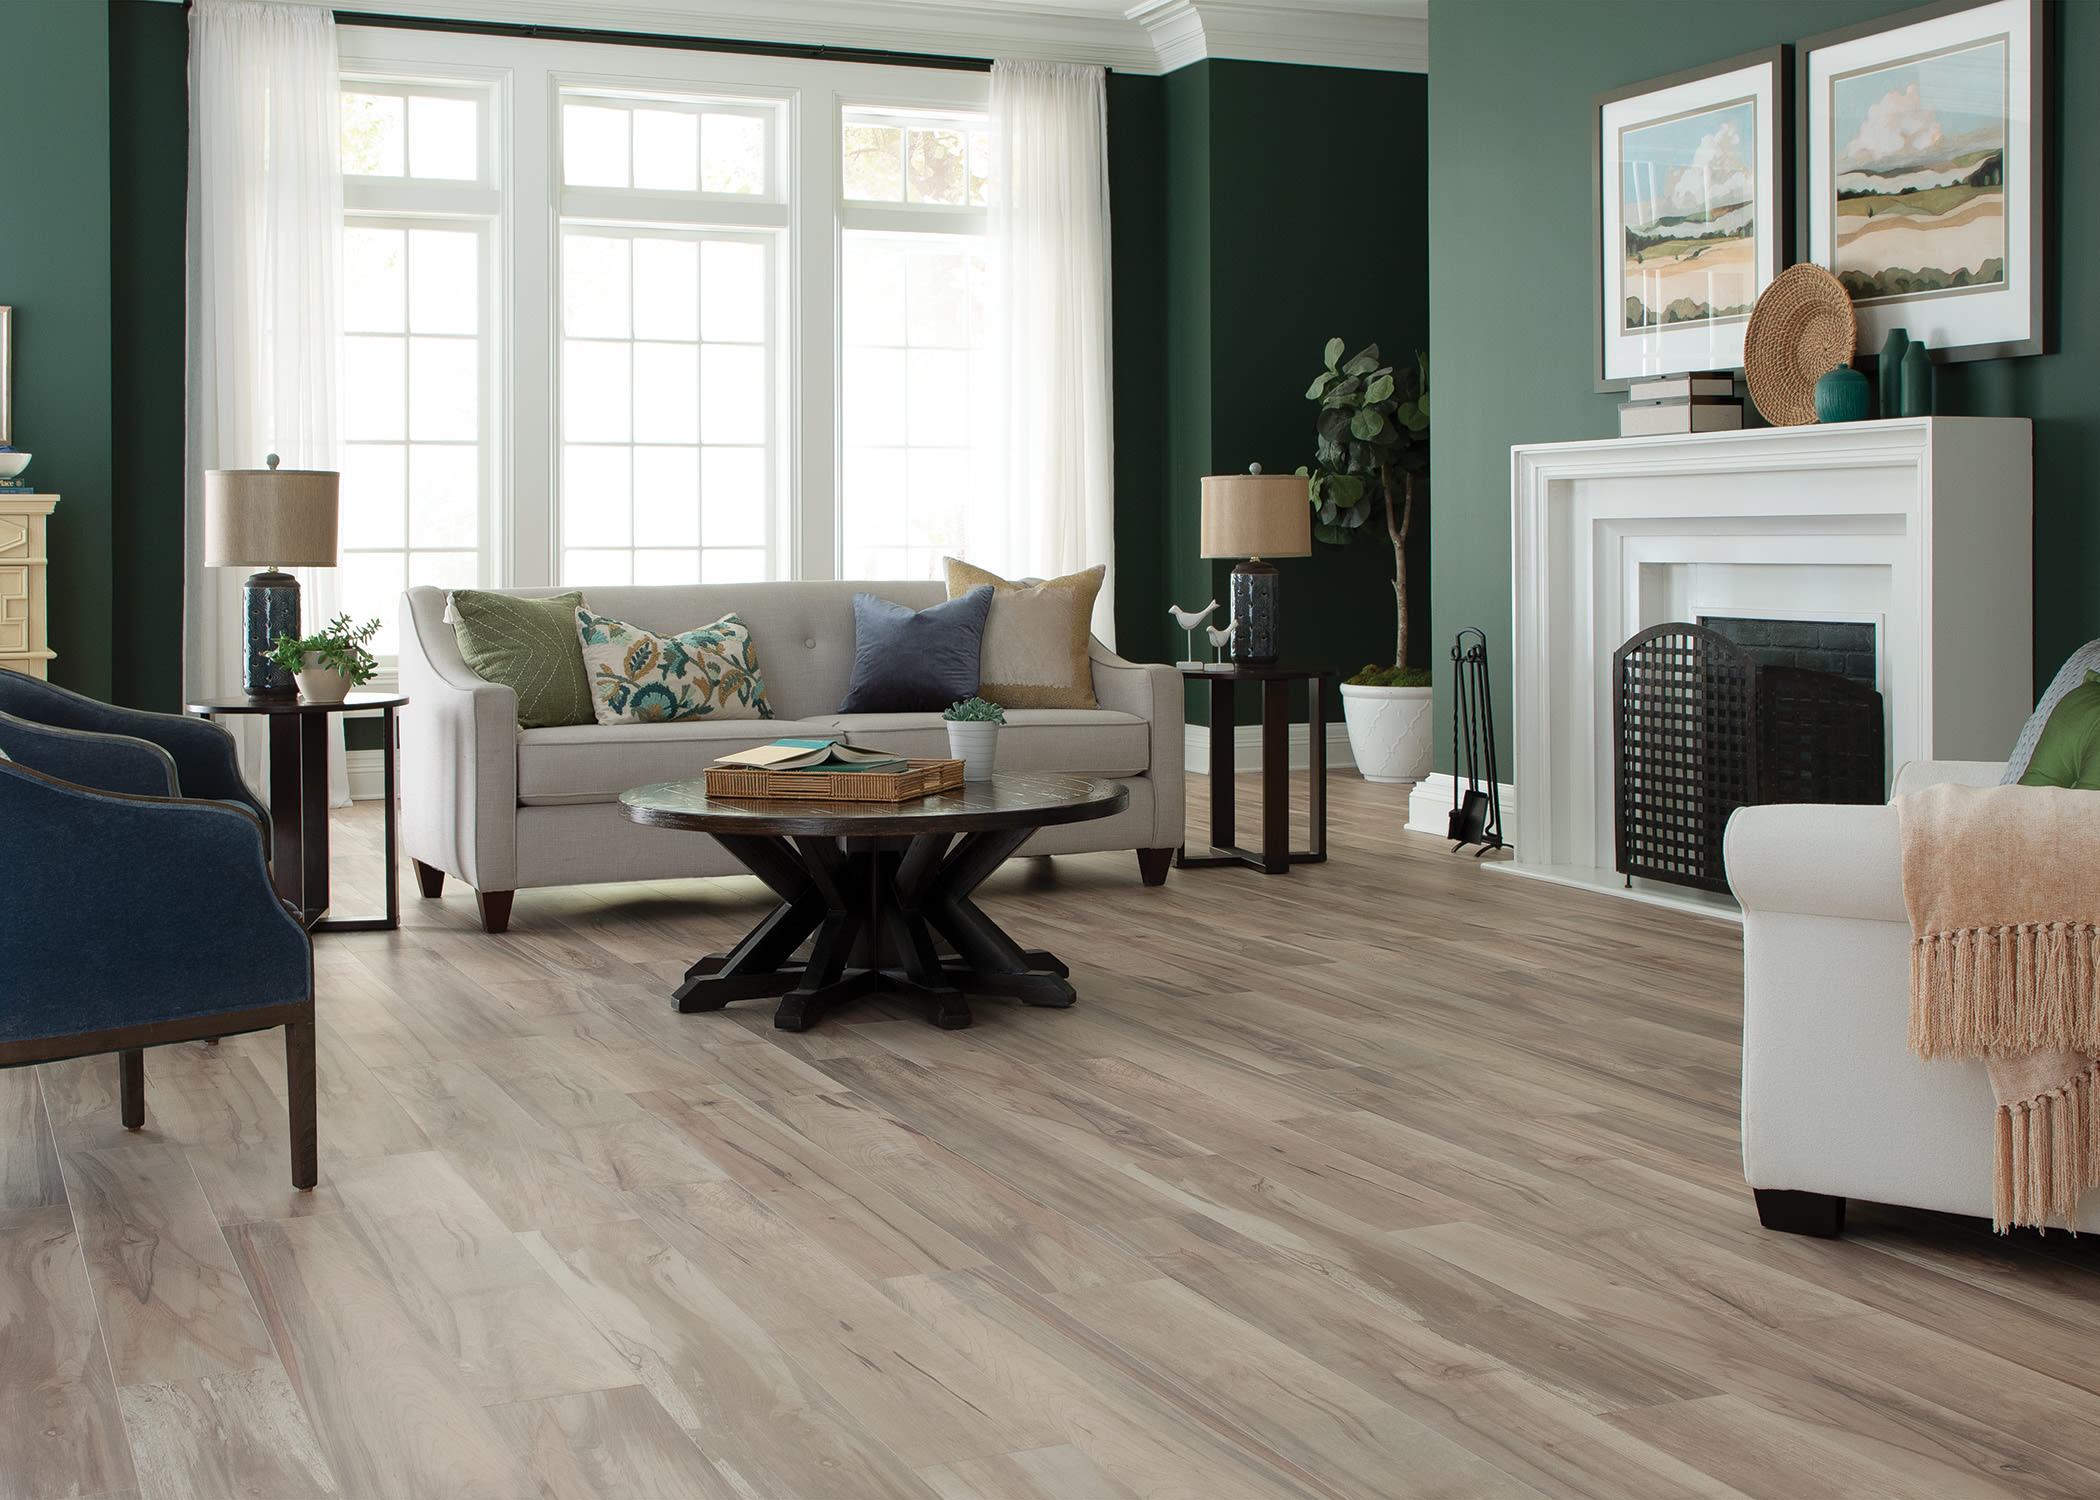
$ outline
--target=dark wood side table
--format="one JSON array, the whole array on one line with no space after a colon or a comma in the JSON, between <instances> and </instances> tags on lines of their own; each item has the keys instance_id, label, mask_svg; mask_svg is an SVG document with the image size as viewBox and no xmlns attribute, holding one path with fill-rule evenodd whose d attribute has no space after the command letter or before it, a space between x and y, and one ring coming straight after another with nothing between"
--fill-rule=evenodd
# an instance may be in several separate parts
<instances>
[{"instance_id":1,"label":"dark wood side table","mask_svg":"<svg viewBox=\"0 0 2100 1500\"><path fill-rule=\"evenodd\" d=\"M273 844L271 862L273 884L280 897L298 909L309 931L328 932L396 930L400 922L396 876L395 710L408 702L407 697L354 691L339 703L310 703L298 698L275 700L228 698L188 703L185 711L202 718L258 714L268 719L269 789ZM383 724L384 849L386 911L383 917L329 918L328 718L330 714L380 710Z\"/></svg>"},{"instance_id":2,"label":"dark wood side table","mask_svg":"<svg viewBox=\"0 0 2100 1500\"><path fill-rule=\"evenodd\" d=\"M1184 678L1208 682L1210 697L1209 775L1211 800L1209 849L1179 849L1175 862L1180 869L1243 864L1269 874L1287 874L1292 864L1322 862L1327 858L1324 683L1336 674L1327 668L1240 665L1228 672L1183 671ZM1261 845L1258 851L1238 845L1234 786L1236 690L1241 683L1258 684L1261 692ZM1306 680L1309 704L1310 849L1299 851L1289 849L1289 694L1292 681Z\"/></svg>"}]
</instances>

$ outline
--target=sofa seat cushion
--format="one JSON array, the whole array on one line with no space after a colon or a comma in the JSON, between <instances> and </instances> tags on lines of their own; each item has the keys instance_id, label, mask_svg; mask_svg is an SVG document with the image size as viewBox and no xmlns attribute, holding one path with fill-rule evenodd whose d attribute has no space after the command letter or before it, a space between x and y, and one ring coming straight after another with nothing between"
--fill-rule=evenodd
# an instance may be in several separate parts
<instances>
[{"instance_id":1,"label":"sofa seat cushion","mask_svg":"<svg viewBox=\"0 0 2100 1500\"><path fill-rule=\"evenodd\" d=\"M631 787L701 776L716 757L781 738L813 736L828 732L815 723L786 720L721 721L700 719L657 724L563 726L520 731L518 742L519 803L538 806L607 802Z\"/></svg>"},{"instance_id":2,"label":"sofa seat cushion","mask_svg":"<svg viewBox=\"0 0 2100 1500\"><path fill-rule=\"evenodd\" d=\"M1009 709L999 738L996 767L1002 771L1066 772L1115 777L1143 775L1149 767L1149 724L1137 715L1105 709ZM944 758L950 755L945 724L937 712L842 714L815 721L821 732L843 734L849 744L889 750L915 758Z\"/></svg>"}]
</instances>

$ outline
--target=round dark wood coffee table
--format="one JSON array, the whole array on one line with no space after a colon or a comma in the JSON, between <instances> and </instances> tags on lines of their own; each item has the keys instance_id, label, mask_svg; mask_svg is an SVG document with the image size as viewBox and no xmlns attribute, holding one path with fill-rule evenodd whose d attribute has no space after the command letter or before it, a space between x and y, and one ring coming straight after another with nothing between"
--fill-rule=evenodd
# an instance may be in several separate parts
<instances>
[{"instance_id":1,"label":"round dark wood coffee table","mask_svg":"<svg viewBox=\"0 0 2100 1500\"><path fill-rule=\"evenodd\" d=\"M825 1009L876 992L925 998L934 1024L950 1030L971 1024L968 993L1003 994L1039 1006L1069 1007L1075 997L1067 966L1045 951L1023 949L968 898L1038 828L1111 816L1127 808L1128 792L1120 783L1070 775L1004 774L916 801L851 803L709 798L700 779L633 788L620 796L623 814L637 823L709 834L773 891L781 901L730 953L705 955L694 963L671 998L680 1012L713 1010L740 999L780 996L775 1026L801 1032ZM945 956L933 940L937 932L955 951ZM814 933L807 958L793 957Z\"/></svg>"}]
</instances>

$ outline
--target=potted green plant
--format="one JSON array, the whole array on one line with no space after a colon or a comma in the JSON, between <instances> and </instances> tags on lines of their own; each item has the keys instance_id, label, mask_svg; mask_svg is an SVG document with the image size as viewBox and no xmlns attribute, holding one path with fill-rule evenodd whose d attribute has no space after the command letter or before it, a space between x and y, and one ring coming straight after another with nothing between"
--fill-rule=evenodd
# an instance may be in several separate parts
<instances>
[{"instance_id":1,"label":"potted green plant","mask_svg":"<svg viewBox=\"0 0 2100 1500\"><path fill-rule=\"evenodd\" d=\"M1394 555L1395 646L1392 666L1368 665L1341 685L1351 752L1361 775L1373 782L1412 782L1430 771L1431 674L1427 668L1409 666L1409 624L1406 549L1418 501L1426 504L1430 416L1428 355L1419 352L1413 369L1399 370L1384 363L1375 343L1344 359L1345 342L1337 336L1324 347L1324 367L1306 393L1318 406L1316 464L1307 470L1316 539L1332 545L1350 545L1378 533L1366 524L1377 514Z\"/></svg>"},{"instance_id":2,"label":"potted green plant","mask_svg":"<svg viewBox=\"0 0 2100 1500\"><path fill-rule=\"evenodd\" d=\"M314 703L341 703L350 690L371 681L379 663L366 647L382 627L377 617L355 628L347 615L339 615L316 633L299 639L278 635L268 656L273 663L295 674L302 699Z\"/></svg>"},{"instance_id":3,"label":"potted green plant","mask_svg":"<svg viewBox=\"0 0 2100 1500\"><path fill-rule=\"evenodd\" d=\"M964 781L989 781L994 770L998 732L1005 721L1003 709L998 705L975 696L954 703L944 712L951 755L964 761Z\"/></svg>"}]
</instances>

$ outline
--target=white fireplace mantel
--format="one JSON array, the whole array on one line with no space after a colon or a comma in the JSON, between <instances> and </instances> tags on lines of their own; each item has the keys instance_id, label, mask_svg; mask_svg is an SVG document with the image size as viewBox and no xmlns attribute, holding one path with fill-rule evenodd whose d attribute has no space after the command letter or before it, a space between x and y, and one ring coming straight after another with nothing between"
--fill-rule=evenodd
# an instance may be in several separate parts
<instances>
[{"instance_id":1,"label":"white fireplace mantel","mask_svg":"<svg viewBox=\"0 0 2100 1500\"><path fill-rule=\"evenodd\" d=\"M2031 434L2028 420L2013 418L1916 418L1706 434L1516 446L1512 449L1515 853L1511 871L1615 890L1625 886L1615 873L1611 654L1639 629L1704 612L1874 622L1891 769L1909 759L2004 757L2032 704ZM1630 894L1698 910L1711 905L1700 894L1641 880Z\"/></svg>"}]
</instances>

